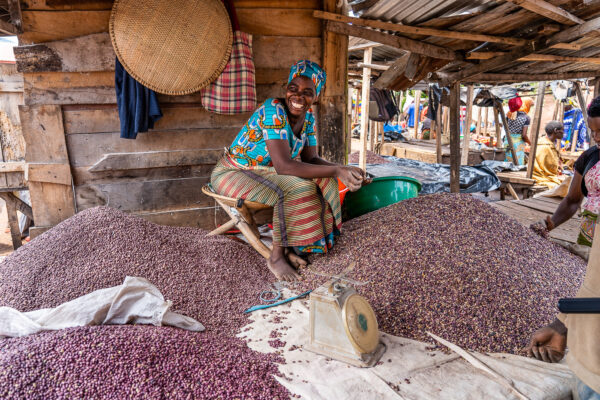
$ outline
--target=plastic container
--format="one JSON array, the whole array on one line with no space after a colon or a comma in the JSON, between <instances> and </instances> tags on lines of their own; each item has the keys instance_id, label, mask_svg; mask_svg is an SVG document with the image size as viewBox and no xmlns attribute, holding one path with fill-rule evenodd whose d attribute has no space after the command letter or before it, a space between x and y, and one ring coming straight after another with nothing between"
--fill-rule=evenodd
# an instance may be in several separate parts
<instances>
[{"instance_id":1,"label":"plastic container","mask_svg":"<svg viewBox=\"0 0 600 400\"><path fill-rule=\"evenodd\" d=\"M348 220L407 199L417 197L421 187L421 183L417 180L413 178L401 176L391 176L374 178L371 184L364 186L356 192L348 192L345 197L344 208L344 220Z\"/></svg>"},{"instance_id":2,"label":"plastic container","mask_svg":"<svg viewBox=\"0 0 600 400\"><path fill-rule=\"evenodd\" d=\"M349 190L342 182L342 181L338 179L338 187L340 200L340 204L343 204L345 199L345 197Z\"/></svg>"}]
</instances>

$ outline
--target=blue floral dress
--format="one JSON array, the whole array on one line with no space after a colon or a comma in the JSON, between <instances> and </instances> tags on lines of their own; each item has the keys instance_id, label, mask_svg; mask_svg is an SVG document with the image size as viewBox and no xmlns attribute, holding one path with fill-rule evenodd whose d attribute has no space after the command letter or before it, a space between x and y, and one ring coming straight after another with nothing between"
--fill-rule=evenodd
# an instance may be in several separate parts
<instances>
[{"instance_id":1,"label":"blue floral dress","mask_svg":"<svg viewBox=\"0 0 600 400\"><path fill-rule=\"evenodd\" d=\"M296 137L288 121L286 112L283 104L279 99L271 98L265 101L252 115L240 131L229 148L229 154L236 162L243 166L272 166L271 158L268 152L265 140L287 140L291 151L291 159L296 158L305 146L317 146L314 127L315 121L312 109L306 113L304 125L302 129L300 138Z\"/></svg>"}]
</instances>

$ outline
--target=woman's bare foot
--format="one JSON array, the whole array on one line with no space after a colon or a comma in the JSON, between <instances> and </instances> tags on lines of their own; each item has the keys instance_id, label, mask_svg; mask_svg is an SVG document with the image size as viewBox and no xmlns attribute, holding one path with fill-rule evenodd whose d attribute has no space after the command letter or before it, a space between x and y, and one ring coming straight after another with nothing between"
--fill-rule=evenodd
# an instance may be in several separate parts
<instances>
[{"instance_id":1,"label":"woman's bare foot","mask_svg":"<svg viewBox=\"0 0 600 400\"><path fill-rule=\"evenodd\" d=\"M295 253L292 249L288 248L285 249L285 254L290 264L296 269L304 267L308 265L307 261Z\"/></svg>"},{"instance_id":2,"label":"woman's bare foot","mask_svg":"<svg viewBox=\"0 0 600 400\"><path fill-rule=\"evenodd\" d=\"M301 279L300 275L296 272L294 268L289 264L285 256L284 248L278 246L274 246L270 257L267 261L267 265L270 270L277 278L279 280L292 282Z\"/></svg>"}]
</instances>

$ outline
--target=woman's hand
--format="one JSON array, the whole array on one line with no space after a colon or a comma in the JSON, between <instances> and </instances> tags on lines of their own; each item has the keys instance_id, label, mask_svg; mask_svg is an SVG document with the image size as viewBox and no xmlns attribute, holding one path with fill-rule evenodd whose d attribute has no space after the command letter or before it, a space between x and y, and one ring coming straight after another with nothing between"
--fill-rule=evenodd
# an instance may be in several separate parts
<instances>
[{"instance_id":1,"label":"woman's hand","mask_svg":"<svg viewBox=\"0 0 600 400\"><path fill-rule=\"evenodd\" d=\"M566 345L567 336L566 333L566 327L558 320L553 323L538 330L532 335L527 351L529 356L546 362L555 363L560 361L564 356ZM558 325L558 329L554 327Z\"/></svg>"},{"instance_id":2,"label":"woman's hand","mask_svg":"<svg viewBox=\"0 0 600 400\"><path fill-rule=\"evenodd\" d=\"M365 174L363 170L359 168L351 166L338 166L336 172L335 178L339 179L351 192L358 190L361 186L364 179Z\"/></svg>"}]
</instances>

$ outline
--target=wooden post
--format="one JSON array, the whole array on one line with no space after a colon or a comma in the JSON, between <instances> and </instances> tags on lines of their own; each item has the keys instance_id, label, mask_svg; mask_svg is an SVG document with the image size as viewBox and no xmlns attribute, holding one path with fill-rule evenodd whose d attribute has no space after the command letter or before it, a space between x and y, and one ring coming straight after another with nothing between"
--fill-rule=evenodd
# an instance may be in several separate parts
<instances>
[{"instance_id":1,"label":"wooden post","mask_svg":"<svg viewBox=\"0 0 600 400\"><path fill-rule=\"evenodd\" d=\"M377 128L376 130L377 122L373 121L369 121L369 150L373 152L375 151L375 137L377 133Z\"/></svg>"},{"instance_id":2,"label":"wooden post","mask_svg":"<svg viewBox=\"0 0 600 400\"><path fill-rule=\"evenodd\" d=\"M360 138L361 142L359 158L359 167L366 171L366 162L367 140L369 116L370 86L371 69L364 66L363 70L362 85L361 108L361 136ZM372 46L364 50L363 62L366 64L371 64L372 58Z\"/></svg>"},{"instance_id":3,"label":"wooden post","mask_svg":"<svg viewBox=\"0 0 600 400\"><path fill-rule=\"evenodd\" d=\"M415 91L414 112L415 110L414 119L414 137L415 139L419 139L421 138L419 134L418 127L420 120L420 111L421 97L421 93L420 89Z\"/></svg>"},{"instance_id":4,"label":"wooden post","mask_svg":"<svg viewBox=\"0 0 600 400\"><path fill-rule=\"evenodd\" d=\"M533 173L533 169L535 164L535 159L537 150L537 146L541 124L542 113L543 109L543 103L545 94L546 82L542 81L543 82L539 82L538 89L538 95L537 100L535 106L535 111L533 123L531 127L531 133L532 141L529 160L527 167L527 171L526 178L531 179Z\"/></svg>"},{"instance_id":5,"label":"wooden post","mask_svg":"<svg viewBox=\"0 0 600 400\"><path fill-rule=\"evenodd\" d=\"M496 100L495 103L498 109L498 112L501 117L502 121L505 131L509 147L512 157L514 165L518 166L520 165L516 155L516 151L509 131L508 126L507 118L503 109L502 104L499 100Z\"/></svg>"},{"instance_id":6,"label":"wooden post","mask_svg":"<svg viewBox=\"0 0 600 400\"><path fill-rule=\"evenodd\" d=\"M580 105L584 120L586 124L587 131L587 135L590 139L590 146L595 144L594 142L593 135L591 135L591 131L588 125L588 121L587 106L584 99L580 83L577 81L574 82L577 97ZM576 148L576 141L577 137L574 137L575 141L574 142Z\"/></svg>"},{"instance_id":7,"label":"wooden post","mask_svg":"<svg viewBox=\"0 0 600 400\"><path fill-rule=\"evenodd\" d=\"M469 148L470 140L470 128L472 117L472 108L474 89L473 85L468 85L467 96L467 103L465 116L465 120L463 130L463 142L461 158L461 165L468 165Z\"/></svg>"},{"instance_id":8,"label":"wooden post","mask_svg":"<svg viewBox=\"0 0 600 400\"><path fill-rule=\"evenodd\" d=\"M454 82L450 88L450 111L449 109L450 127L450 191L453 193L459 193L460 189L460 82Z\"/></svg>"},{"instance_id":9,"label":"wooden post","mask_svg":"<svg viewBox=\"0 0 600 400\"><path fill-rule=\"evenodd\" d=\"M385 142L384 127L384 122L379 122L379 127L381 135L381 139L378 153L381 154L382 148Z\"/></svg>"},{"instance_id":10,"label":"wooden post","mask_svg":"<svg viewBox=\"0 0 600 400\"><path fill-rule=\"evenodd\" d=\"M336 163L343 163L345 150L344 144L346 133L345 125L346 121L345 113L348 75L347 68L348 46L348 36L338 34L324 30L321 42L322 56L321 64L329 79L319 97L317 140L321 157ZM323 0L322 4L324 11L341 14L344 6L336 0Z\"/></svg>"},{"instance_id":11,"label":"wooden post","mask_svg":"<svg viewBox=\"0 0 600 400\"><path fill-rule=\"evenodd\" d=\"M594 84L594 88L593 97L595 98L599 96L600 94L600 77L596 77Z\"/></svg>"},{"instance_id":12,"label":"wooden post","mask_svg":"<svg viewBox=\"0 0 600 400\"><path fill-rule=\"evenodd\" d=\"M501 136L501 127L500 120L497 108L494 105L493 109L494 117L494 124L496 136L496 148L499 150L503 148L503 144Z\"/></svg>"},{"instance_id":13,"label":"wooden post","mask_svg":"<svg viewBox=\"0 0 600 400\"><path fill-rule=\"evenodd\" d=\"M5 203L6 207L11 236L13 247L14 250L18 249L22 244L21 239L21 234L18 221L17 210L14 203L7 201Z\"/></svg>"},{"instance_id":14,"label":"wooden post","mask_svg":"<svg viewBox=\"0 0 600 400\"><path fill-rule=\"evenodd\" d=\"M489 108L487 107L485 107L486 113L485 111L484 124L484 134L487 135L488 133L489 115Z\"/></svg>"},{"instance_id":15,"label":"wooden post","mask_svg":"<svg viewBox=\"0 0 600 400\"><path fill-rule=\"evenodd\" d=\"M552 120L557 121L559 111L560 107L560 100L556 99L555 101L555 105L553 113L553 117ZM562 122L562 120L559 121Z\"/></svg>"},{"instance_id":16,"label":"wooden post","mask_svg":"<svg viewBox=\"0 0 600 400\"><path fill-rule=\"evenodd\" d=\"M481 134L482 113L482 111L483 107L478 107L478 116L476 128L476 134L479 135Z\"/></svg>"},{"instance_id":17,"label":"wooden post","mask_svg":"<svg viewBox=\"0 0 600 400\"><path fill-rule=\"evenodd\" d=\"M444 131L443 136L442 138L446 137L449 138L450 133L450 129L449 109L450 108L446 107L443 112L444 113L443 118L444 128L443 133ZM443 142L442 140L442 144L443 146Z\"/></svg>"},{"instance_id":18,"label":"wooden post","mask_svg":"<svg viewBox=\"0 0 600 400\"><path fill-rule=\"evenodd\" d=\"M353 117L352 100L354 92L354 88L348 88L347 99L347 121L345 145L345 149L344 164L347 164L348 160L348 157L351 152L352 136L352 123Z\"/></svg>"},{"instance_id":19,"label":"wooden post","mask_svg":"<svg viewBox=\"0 0 600 400\"><path fill-rule=\"evenodd\" d=\"M436 118L436 129L437 127L436 136L436 160L438 164L442 164L442 134L443 130L442 115L442 107L441 102L438 107Z\"/></svg>"}]
</instances>

